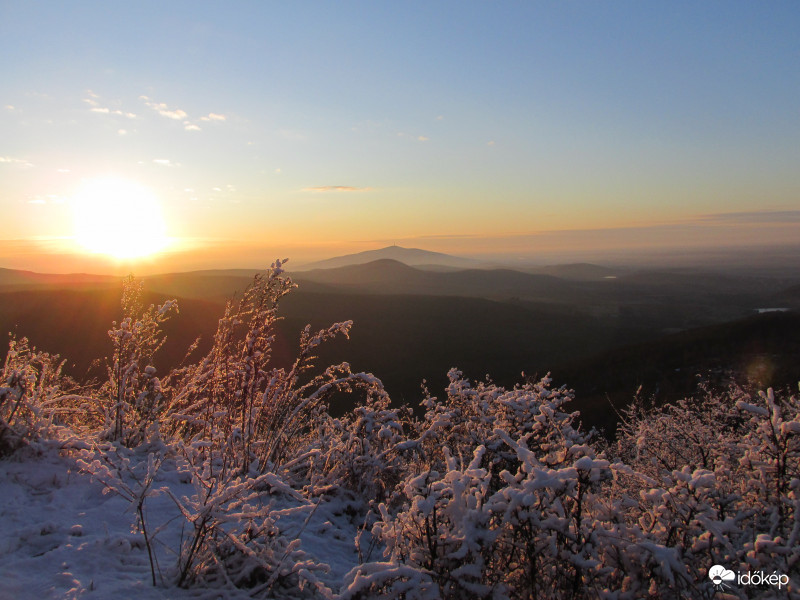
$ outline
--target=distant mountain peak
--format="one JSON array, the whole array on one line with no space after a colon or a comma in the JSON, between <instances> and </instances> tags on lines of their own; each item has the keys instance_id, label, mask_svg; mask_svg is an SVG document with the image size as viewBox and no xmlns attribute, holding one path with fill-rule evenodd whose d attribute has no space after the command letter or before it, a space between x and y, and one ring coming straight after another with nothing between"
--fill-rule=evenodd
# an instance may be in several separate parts
<instances>
[{"instance_id":1,"label":"distant mountain peak","mask_svg":"<svg viewBox=\"0 0 800 600\"><path fill-rule=\"evenodd\" d=\"M415 248L406 248L393 243L393 245L378 249L364 251L319 261L301 266L299 270L324 269L363 264L380 260L393 260L409 266L432 265L461 268L469 268L478 265L478 261L466 258Z\"/></svg>"}]
</instances>

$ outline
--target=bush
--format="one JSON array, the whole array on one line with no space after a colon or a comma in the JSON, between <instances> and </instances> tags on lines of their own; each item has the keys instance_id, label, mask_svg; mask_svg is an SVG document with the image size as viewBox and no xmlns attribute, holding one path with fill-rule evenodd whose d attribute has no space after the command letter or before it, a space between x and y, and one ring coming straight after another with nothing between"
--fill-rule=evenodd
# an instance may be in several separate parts
<instances>
[{"instance_id":1,"label":"bush","mask_svg":"<svg viewBox=\"0 0 800 600\"><path fill-rule=\"evenodd\" d=\"M106 439L120 441L131 447L139 445L158 430L166 403L160 379L156 375L156 368L152 365L153 357L162 346L166 339L161 330L162 325L178 308L176 300L170 300L159 306L151 305L145 310L141 302L143 283L130 276L123 283L122 302L123 318L119 323L114 322L108 334L112 342L112 362L107 367L108 378L99 391L100 396L106 400L100 404L104 419L105 431L103 435Z\"/></svg>"},{"instance_id":2,"label":"bush","mask_svg":"<svg viewBox=\"0 0 800 600\"><path fill-rule=\"evenodd\" d=\"M418 426L420 454L409 462L396 506L382 505L372 532L384 545L387 563L411 569L437 586L440 598L617 598L711 598L715 591L708 574L714 564L741 571L778 572L793 579L783 590L771 589L775 597L800 595L794 581L800 571L800 502L800 405L795 396L775 394L772 390L753 396L737 388L660 407L632 406L614 444L605 449L573 425L576 415L562 411L570 394L549 388L547 380L506 390L489 383L473 386L454 371L444 403L428 396L424 402L428 410Z\"/></svg>"},{"instance_id":3,"label":"bush","mask_svg":"<svg viewBox=\"0 0 800 600\"><path fill-rule=\"evenodd\" d=\"M379 502L388 500L401 480L406 468L406 452L416 446L407 437L412 426L410 410L406 407L394 408L389 405L389 397L380 387L376 387L375 393L367 397L367 401L340 418L333 418L326 414L315 417L320 425L315 444L320 447L313 464L313 487L318 493L324 490L342 488L353 492L362 500Z\"/></svg>"},{"instance_id":4,"label":"bush","mask_svg":"<svg viewBox=\"0 0 800 600\"><path fill-rule=\"evenodd\" d=\"M58 356L39 351L29 345L27 338L17 340L12 338L9 343L9 348L3 368L0 386L0 456L5 455L30 442L54 435L55 419L66 392L64 388L71 386L71 382L64 377L61 372L64 362Z\"/></svg>"},{"instance_id":5,"label":"bush","mask_svg":"<svg viewBox=\"0 0 800 600\"><path fill-rule=\"evenodd\" d=\"M203 441L203 447L224 453L230 467L241 473L261 473L277 469L308 449L308 435L315 426L310 417L335 393L364 389L369 394L383 394L381 382L369 374L352 373L347 362L327 367L317 375L310 374L314 368L315 351L322 343L339 335L348 336L352 321L345 321L313 333L308 326L301 332L298 356L289 369L271 366L271 352L276 333L278 301L295 286L284 273L281 261L277 261L267 273L257 275L236 305L229 302L221 319L210 352L197 363L174 374L172 378L174 391L169 411L173 431L188 441Z\"/></svg>"},{"instance_id":6,"label":"bush","mask_svg":"<svg viewBox=\"0 0 800 600\"><path fill-rule=\"evenodd\" d=\"M626 521L634 538L632 548L644 548L650 561L664 563L664 553L670 550L674 575L662 577L657 585L692 590L714 564L742 571L778 571L796 579L800 571L800 405L795 395L775 393L772 389L754 395L734 386L724 393L705 392L700 398L684 400L673 405L645 409L636 404L628 413L613 451L637 475L638 487L632 480L622 481L615 492L618 506L626 506ZM797 595L796 581L786 593ZM650 549L659 549L656 556Z\"/></svg>"}]
</instances>

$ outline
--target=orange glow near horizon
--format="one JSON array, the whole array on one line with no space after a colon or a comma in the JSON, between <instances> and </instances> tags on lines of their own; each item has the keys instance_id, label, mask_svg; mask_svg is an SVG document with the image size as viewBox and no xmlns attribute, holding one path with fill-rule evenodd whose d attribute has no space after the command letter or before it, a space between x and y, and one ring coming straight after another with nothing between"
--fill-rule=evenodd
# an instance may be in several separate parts
<instances>
[{"instance_id":1,"label":"orange glow near horizon","mask_svg":"<svg viewBox=\"0 0 800 600\"><path fill-rule=\"evenodd\" d=\"M151 256L163 251L169 244L165 223L158 200L152 192L137 183L113 177L92 179L82 187L73 199L74 239L84 252L105 255L117 260L126 260Z\"/></svg>"}]
</instances>

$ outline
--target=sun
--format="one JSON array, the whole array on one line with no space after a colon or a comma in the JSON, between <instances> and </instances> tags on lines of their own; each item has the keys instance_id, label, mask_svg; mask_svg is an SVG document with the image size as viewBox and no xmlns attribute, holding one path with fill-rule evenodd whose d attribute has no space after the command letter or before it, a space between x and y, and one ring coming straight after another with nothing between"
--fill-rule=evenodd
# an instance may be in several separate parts
<instances>
[{"instance_id":1,"label":"sun","mask_svg":"<svg viewBox=\"0 0 800 600\"><path fill-rule=\"evenodd\" d=\"M74 236L77 243L87 252L106 255L119 260L135 259L150 256L166 248L168 241L165 224L158 200L152 192L137 183L113 177L92 179L84 185L73 198Z\"/></svg>"}]
</instances>

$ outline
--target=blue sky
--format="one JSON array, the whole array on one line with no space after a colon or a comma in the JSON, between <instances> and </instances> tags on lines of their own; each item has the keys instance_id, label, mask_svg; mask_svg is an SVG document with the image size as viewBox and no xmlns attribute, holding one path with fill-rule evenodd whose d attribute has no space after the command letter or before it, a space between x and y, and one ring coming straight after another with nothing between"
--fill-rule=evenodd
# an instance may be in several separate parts
<instances>
[{"instance_id":1,"label":"blue sky","mask_svg":"<svg viewBox=\"0 0 800 600\"><path fill-rule=\"evenodd\" d=\"M574 246L581 230L614 232L607 243L622 248L645 244L659 228L686 232L670 238L679 244L786 242L798 239L800 200L800 6L795 2L597 2L279 3L139 2L129 6L105 2L0 2L0 49L5 59L0 94L0 203L6 218L3 239L67 239L74 235L75 198L95 179L112 176L153 192L175 248L207 249L201 260L220 260L242 267L265 247L301 257L373 248L393 242L464 254L505 252L508 239L521 255L544 250L533 241L527 248L519 239L567 240ZM724 215L756 212L759 218L731 218ZM13 249L0 256L14 263Z\"/></svg>"}]
</instances>

